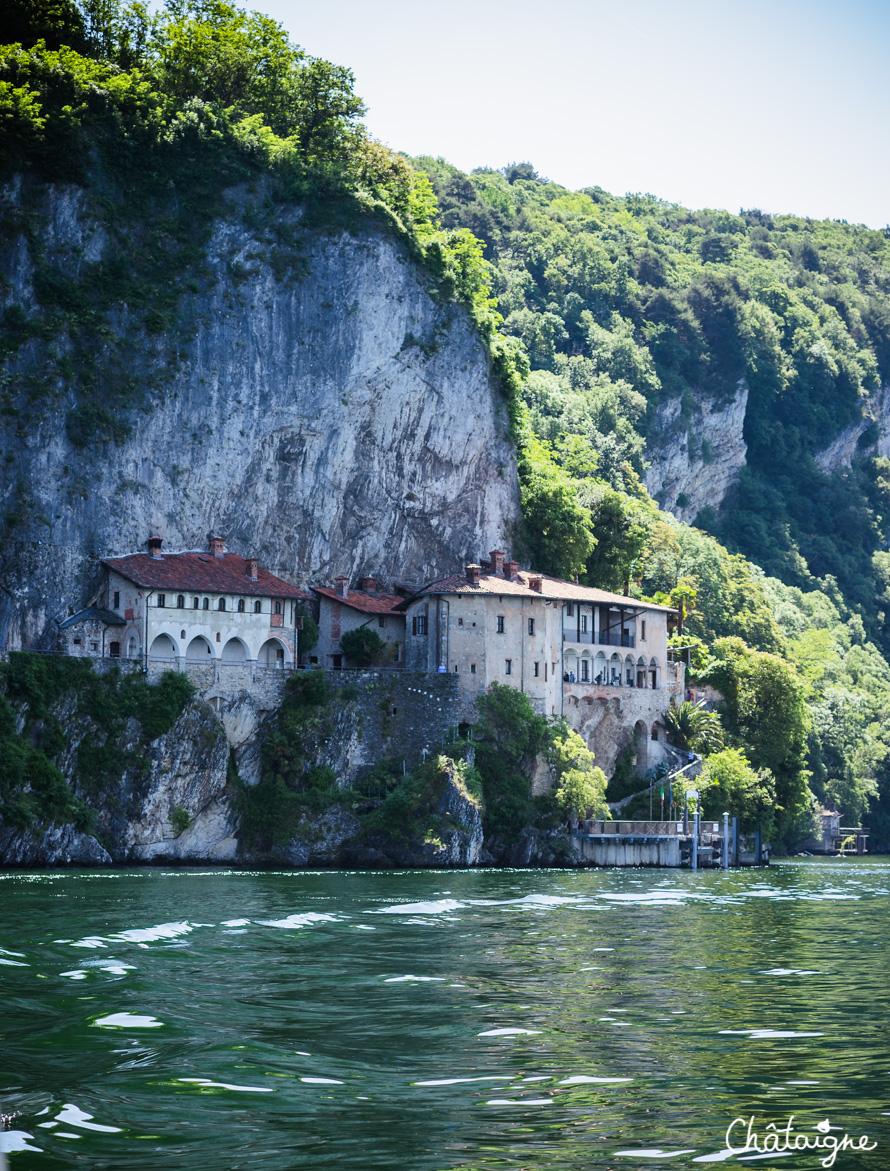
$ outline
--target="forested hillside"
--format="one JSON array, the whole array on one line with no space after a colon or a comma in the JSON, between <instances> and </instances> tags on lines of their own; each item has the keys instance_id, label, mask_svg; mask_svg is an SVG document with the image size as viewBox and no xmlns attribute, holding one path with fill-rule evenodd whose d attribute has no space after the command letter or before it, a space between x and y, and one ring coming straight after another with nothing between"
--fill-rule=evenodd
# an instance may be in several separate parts
<instances>
[{"instance_id":1,"label":"forested hillside","mask_svg":"<svg viewBox=\"0 0 890 1171\"><path fill-rule=\"evenodd\" d=\"M713 782L747 786L753 807L776 806L775 833L792 843L810 824L813 797L838 804L847 822L869 821L890 846L890 666L890 461L877 455L878 422L862 431L852 466L824 474L815 458L845 427L879 415L881 387L890 383L890 232L760 213L695 212L645 196L613 197L595 186L576 193L540 178L527 163L465 175L440 159L407 160L370 139L349 69L307 56L274 21L217 0L173 0L159 12L97 0L14 0L4 34L16 42L0 50L0 143L3 240L25 239L38 267L30 302L6 287L0 344L0 411L20 433L64 402L68 441L86 451L120 443L167 392L194 324L182 307L207 281L205 254L215 218L226 214L226 188L253 194L245 216L281 280L299 281L305 263L297 240L282 231L277 208L299 205L302 225L358 234L370 224L393 234L417 264L438 303L466 306L485 342L508 409L517 450L524 520L516 539L528 563L607 588L670 600L687 614L676 643L693 644L693 669L727 696L723 720L732 769L713 768ZM659 405L676 398L691 418L696 401L729 399L746 386L747 467L721 509L704 508L691 527L660 510L643 485ZM42 194L50 183L90 189L103 209L102 230L120 245L112 259L47 254L38 229ZM35 521L26 484L8 484L2 521L7 540ZM440 340L406 335L405 344L433 354ZM234 260L229 274L236 284L251 274Z\"/></svg>"},{"instance_id":2,"label":"forested hillside","mask_svg":"<svg viewBox=\"0 0 890 1171\"><path fill-rule=\"evenodd\" d=\"M530 431L525 444L525 505L532 558L562 572L580 571L591 583L651 596L666 594L690 608L685 632L703 640L697 658L700 678L727 686L729 677L754 680L736 710L723 713L730 739L747 749L752 765L771 770L785 831L807 819L807 787L852 820L873 821L886 848L890 736L884 723L890 706L890 460L876 455L877 423L864 427L851 467L826 475L814 459L846 427L880 413L880 390L890 382L890 231L748 211L693 211L647 196L614 197L596 186L575 193L538 176L528 162L464 174L441 159L413 160L431 176L444 226L467 226L484 242L505 333L522 340L532 368L522 393ZM748 463L722 508L705 507L691 528L658 511L641 483L658 404L678 396L687 411L700 399L731 398L743 381L749 394L744 430Z\"/></svg>"}]
</instances>

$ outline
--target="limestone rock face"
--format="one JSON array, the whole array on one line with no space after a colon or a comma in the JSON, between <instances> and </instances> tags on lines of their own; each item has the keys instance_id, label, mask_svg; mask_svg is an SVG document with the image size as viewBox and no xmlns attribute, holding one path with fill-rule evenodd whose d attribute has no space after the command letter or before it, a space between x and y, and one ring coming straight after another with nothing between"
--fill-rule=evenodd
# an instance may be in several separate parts
<instances>
[{"instance_id":1,"label":"limestone rock face","mask_svg":"<svg viewBox=\"0 0 890 1171\"><path fill-rule=\"evenodd\" d=\"M234 815L226 796L228 743L219 725L204 704L191 704L168 733L153 742L150 779L137 816L128 820L121 845L127 860L148 861L161 858L197 861L223 861L235 859L238 843L234 835Z\"/></svg>"},{"instance_id":2,"label":"limestone rock face","mask_svg":"<svg viewBox=\"0 0 890 1171\"><path fill-rule=\"evenodd\" d=\"M843 431L822 451L816 455L815 461L822 472L831 472L839 468L849 468L854 456L873 456L890 457L890 387L884 387L864 403L862 417Z\"/></svg>"},{"instance_id":3,"label":"limestone rock face","mask_svg":"<svg viewBox=\"0 0 890 1171\"><path fill-rule=\"evenodd\" d=\"M246 196L236 196L230 214L218 221L210 245L206 291L183 296L179 317L194 324L192 337L170 339L179 361L167 382L146 393L144 405L120 415L130 434L122 442L73 447L66 432L66 415L77 403L63 387L52 407L20 432L9 414L0 419L0 507L18 509L18 523L0 549L0 646L27 647L54 639L54 623L89 601L100 581L96 559L139 549L151 532L162 535L167 550L205 547L209 530L223 533L232 551L257 556L266 568L294 582L329 581L337 574L376 573L383 581L427 579L503 543L519 514L516 470L505 407L490 375L488 358L464 310L433 299L424 276L397 240L372 227L357 235L300 229L300 209L280 212L298 238L301 269L280 280L272 269L267 246L245 222ZM111 247L81 188L48 188L36 232L46 255L69 255L72 275L83 260L107 256ZM13 298L28 313L34 306L35 255L22 234L0 246L0 309ZM22 382L42 373L41 344L25 344L11 373ZM144 357L134 345L131 375L139 386L150 381ZM6 194L13 209L20 195L14 186ZM19 506L22 485L27 485L27 507Z\"/></svg>"},{"instance_id":4,"label":"limestone rock face","mask_svg":"<svg viewBox=\"0 0 890 1171\"><path fill-rule=\"evenodd\" d=\"M5 867L51 867L107 865L112 862L111 856L93 836L79 832L71 825L53 825L44 830L36 832L15 830L11 827L0 827L0 859Z\"/></svg>"},{"instance_id":5,"label":"limestone rock face","mask_svg":"<svg viewBox=\"0 0 890 1171\"><path fill-rule=\"evenodd\" d=\"M743 434L749 390L743 380L738 386L736 395L728 401L698 398L691 416L683 416L681 398L671 399L658 407L647 453L652 460L645 478L649 493L681 521L691 522L702 508L708 505L718 507L736 481L746 459L747 449Z\"/></svg>"}]
</instances>

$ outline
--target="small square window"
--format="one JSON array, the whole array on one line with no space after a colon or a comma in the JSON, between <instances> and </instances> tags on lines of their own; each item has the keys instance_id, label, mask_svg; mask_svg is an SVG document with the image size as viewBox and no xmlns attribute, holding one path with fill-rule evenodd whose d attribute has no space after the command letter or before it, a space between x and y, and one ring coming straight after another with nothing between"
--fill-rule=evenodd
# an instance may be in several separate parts
<instances>
[{"instance_id":1,"label":"small square window","mask_svg":"<svg viewBox=\"0 0 890 1171\"><path fill-rule=\"evenodd\" d=\"M459 626L463 626L464 622L463 618L460 616L457 620L457 625Z\"/></svg>"}]
</instances>

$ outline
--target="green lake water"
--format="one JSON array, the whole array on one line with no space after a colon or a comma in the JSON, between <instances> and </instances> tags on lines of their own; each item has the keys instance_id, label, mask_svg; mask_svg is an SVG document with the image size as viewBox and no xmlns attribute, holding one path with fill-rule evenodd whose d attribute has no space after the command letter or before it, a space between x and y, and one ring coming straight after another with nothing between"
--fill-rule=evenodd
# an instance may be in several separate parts
<instances>
[{"instance_id":1,"label":"green lake water","mask_svg":"<svg viewBox=\"0 0 890 1171\"><path fill-rule=\"evenodd\" d=\"M841 1150L836 1168L890 1169L890 862L792 860L757 871L508 871L337 873L156 870L0 874L0 1091L11 1171L50 1168L289 1171L293 1169L628 1169L711 1165L817 1169L827 1150L764 1155L745 1147L743 1127L727 1149L724 1132L735 1117L754 1118L761 1142L769 1124L816 1138L868 1135L870 1152Z\"/></svg>"}]
</instances>

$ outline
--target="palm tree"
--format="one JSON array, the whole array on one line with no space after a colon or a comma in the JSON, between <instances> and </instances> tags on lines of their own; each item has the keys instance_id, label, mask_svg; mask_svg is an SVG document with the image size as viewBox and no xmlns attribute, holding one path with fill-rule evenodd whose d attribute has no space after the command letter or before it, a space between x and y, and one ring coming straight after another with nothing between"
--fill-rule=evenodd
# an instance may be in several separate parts
<instances>
[{"instance_id":1,"label":"palm tree","mask_svg":"<svg viewBox=\"0 0 890 1171\"><path fill-rule=\"evenodd\" d=\"M723 730L717 713L707 710L703 701L695 702L687 700L678 705L672 702L666 715L665 722L669 739L679 748L705 754L721 750L724 746Z\"/></svg>"}]
</instances>

